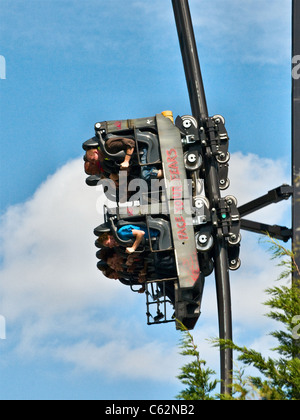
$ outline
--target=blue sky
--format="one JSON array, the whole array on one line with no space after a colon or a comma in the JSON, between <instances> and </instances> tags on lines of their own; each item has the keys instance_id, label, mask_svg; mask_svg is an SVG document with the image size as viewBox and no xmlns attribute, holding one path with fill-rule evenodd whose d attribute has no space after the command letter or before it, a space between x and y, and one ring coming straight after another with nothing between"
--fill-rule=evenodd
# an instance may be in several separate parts
<instances>
[{"instance_id":1,"label":"blue sky","mask_svg":"<svg viewBox=\"0 0 300 420\"><path fill-rule=\"evenodd\" d=\"M173 326L146 327L144 298L133 294L119 284L101 278L96 270L93 228L101 222L102 216L97 211L103 202L102 192L85 187L81 156L81 143L93 135L93 126L96 121L150 116L170 108L176 115L190 114L190 109L171 1L75 0L0 0L0 54L6 59L6 80L0 80L1 202L0 236L0 313L7 321L7 340L0 340L0 399L164 399L173 398L182 388L175 378L184 362L178 354L177 344L180 337ZM230 167L231 191L242 204L285 182L290 184L291 87L291 0L190 0L210 115L221 114L226 118L232 156ZM270 321L263 317L263 291L276 277L277 271L255 235L244 233L243 238L242 269L232 275L233 310L235 339L264 350L270 348ZM218 370L218 355L205 340L218 334L214 282L210 277L206 285L201 318L195 332L202 354L214 368ZM259 220L290 225L289 203L283 203L256 214Z\"/></svg>"}]
</instances>

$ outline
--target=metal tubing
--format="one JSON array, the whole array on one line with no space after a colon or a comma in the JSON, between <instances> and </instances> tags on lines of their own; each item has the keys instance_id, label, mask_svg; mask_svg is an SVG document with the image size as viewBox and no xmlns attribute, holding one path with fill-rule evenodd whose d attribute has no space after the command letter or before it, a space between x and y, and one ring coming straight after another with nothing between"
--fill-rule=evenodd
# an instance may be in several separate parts
<instances>
[{"instance_id":1,"label":"metal tubing","mask_svg":"<svg viewBox=\"0 0 300 420\"><path fill-rule=\"evenodd\" d=\"M288 185L283 185L279 187L270 191L265 195L258 198L238 208L241 217L244 217L265 207L288 199L293 195L293 188Z\"/></svg>"},{"instance_id":2,"label":"metal tubing","mask_svg":"<svg viewBox=\"0 0 300 420\"><path fill-rule=\"evenodd\" d=\"M172 0L175 17L181 49L193 115L197 120L200 128L203 124L208 117L208 112L206 99L195 38L189 6L188 0ZM214 253L217 296L218 306L220 339L232 340L232 325L230 285L228 263L228 257L222 232L217 232L216 237ZM217 206L220 198L219 179L215 158L208 154L205 159L205 165L208 197L213 208ZM232 375L233 365L233 353L231 349L227 349L220 352L221 362L221 393L226 394L231 394Z\"/></svg>"},{"instance_id":3,"label":"metal tubing","mask_svg":"<svg viewBox=\"0 0 300 420\"><path fill-rule=\"evenodd\" d=\"M253 221L252 221L245 219L241 219L241 229L263 235L269 235L273 238L274 238L287 242L292 238L292 229L290 229L286 227L275 225L270 225Z\"/></svg>"},{"instance_id":4,"label":"metal tubing","mask_svg":"<svg viewBox=\"0 0 300 420\"><path fill-rule=\"evenodd\" d=\"M189 6L187 0L172 0L175 17L183 59L184 66L188 88L192 111L194 117L201 121L208 117L208 112L202 77L200 67L198 54Z\"/></svg>"}]
</instances>

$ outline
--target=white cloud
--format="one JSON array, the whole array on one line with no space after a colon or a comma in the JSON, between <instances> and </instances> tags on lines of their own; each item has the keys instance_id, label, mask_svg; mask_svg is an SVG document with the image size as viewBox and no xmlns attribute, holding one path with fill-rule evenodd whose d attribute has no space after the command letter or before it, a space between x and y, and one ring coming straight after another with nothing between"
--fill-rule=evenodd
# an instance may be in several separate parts
<instances>
[{"instance_id":1,"label":"white cloud","mask_svg":"<svg viewBox=\"0 0 300 420\"><path fill-rule=\"evenodd\" d=\"M237 325L243 325L249 329L249 337L258 326L264 329L269 328L272 323L264 316L266 309L262 304L266 299L264 291L273 285L275 280L279 277L280 271L275 262L271 260L271 255L266 251L270 247L262 236L241 230L242 237L241 256L242 266L240 270L231 274L233 310L233 315ZM228 192L238 198L239 206L266 194L271 190L285 183L290 184L290 177L288 164L281 159L275 160L261 158L253 154L244 155L240 153L235 153L231 156L229 176L232 184ZM290 200L268 206L244 218L272 225L276 224L290 227L291 204ZM259 244L260 236L265 243Z\"/></svg>"},{"instance_id":2,"label":"white cloud","mask_svg":"<svg viewBox=\"0 0 300 420\"><path fill-rule=\"evenodd\" d=\"M154 327L150 330L145 326L144 299L118 283L101 277L96 267L93 229L103 220L96 210L96 204L100 193L85 185L82 170L82 160L75 160L67 164L45 182L28 202L9 208L0 221L0 231L1 241L0 256L3 261L0 273L0 313L7 318L8 338L11 334L10 350L5 357L18 356L28 360L38 357L54 358L70 364L76 370L135 379L149 379L173 381L182 362L176 344L178 336L174 331L172 346L167 337L174 325ZM272 284L277 276L277 270L257 241L256 235L245 234L245 240L242 244L242 269L231 276L235 327L236 331L248 329L258 334L258 340L265 334L269 325L263 318L264 309L261 304L264 300L263 290ZM239 153L232 155L230 176L232 183L231 193L241 198L242 203L256 197L281 182L286 174L282 163ZM204 293L202 313L195 335L202 355L214 366L218 366L218 352L210 352L210 344L203 340L218 334L214 280L209 278ZM284 208L272 215L272 222L280 222L286 213ZM263 176L263 167L268 169L268 175ZM164 366L165 375L161 375L161 366Z\"/></svg>"},{"instance_id":3,"label":"white cloud","mask_svg":"<svg viewBox=\"0 0 300 420\"><path fill-rule=\"evenodd\" d=\"M253 154L244 155L238 152L231 155L229 177L231 182L230 189L226 190L226 195L231 194L237 197L239 206L243 205L257 198L266 194L271 190L285 184L291 184L288 162L281 159L275 160L265 158L261 158ZM286 221L287 212L290 207L290 201L283 201L283 202L272 205L247 216L246 218L270 224L280 224L284 217Z\"/></svg>"},{"instance_id":4,"label":"white cloud","mask_svg":"<svg viewBox=\"0 0 300 420\"><path fill-rule=\"evenodd\" d=\"M7 319L8 337L7 345L14 346L6 356L14 355L30 361L36 358L53 357L89 372L94 371L104 374L161 379L161 370L157 364L171 353L166 343L160 344L142 335L146 320L144 297L133 293L118 282L103 278L96 267L96 262L93 229L103 221L103 215L99 215L96 210L96 204L106 199L97 189L86 187L82 167L82 159L67 164L45 182L28 202L9 208L0 223L1 248L0 252L3 262L0 272L0 312ZM166 360L166 369L170 378L174 372L174 365ZM173 348L171 360L176 359L177 349ZM145 353L148 363L144 366Z\"/></svg>"},{"instance_id":5,"label":"white cloud","mask_svg":"<svg viewBox=\"0 0 300 420\"><path fill-rule=\"evenodd\" d=\"M121 377L131 379L142 379L171 382L175 381L176 367L180 366L180 359L176 348L169 348L166 342L162 344L158 341L149 343L145 343L141 342L139 346L132 347L130 341L119 341L115 340L109 342L102 346L98 346L91 342L87 341L81 342L69 348L65 347L56 349L56 356L60 359L75 365L77 369L89 372L98 372L114 379Z\"/></svg>"},{"instance_id":6,"label":"white cloud","mask_svg":"<svg viewBox=\"0 0 300 420\"><path fill-rule=\"evenodd\" d=\"M80 161L74 161L64 167L42 185L31 200L23 204L10 208L1 219L1 251L3 258L3 267L1 271L2 287L5 296L9 294L17 304L12 306L10 300L3 299L3 310L8 311L12 317L18 317L25 312L40 311L46 314L51 314L84 305L98 299L102 300L101 279L96 277L94 254L93 237L93 228L103 220L96 212L95 202L97 197L94 190L89 190L85 185ZM109 297L111 289L104 284ZM31 299L24 299L25 295Z\"/></svg>"}]
</instances>

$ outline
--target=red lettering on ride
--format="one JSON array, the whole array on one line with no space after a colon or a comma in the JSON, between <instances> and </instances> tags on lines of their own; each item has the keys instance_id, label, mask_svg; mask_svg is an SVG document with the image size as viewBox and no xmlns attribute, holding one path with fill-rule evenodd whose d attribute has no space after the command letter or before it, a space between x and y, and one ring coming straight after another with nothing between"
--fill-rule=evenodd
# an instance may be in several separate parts
<instances>
[{"instance_id":1,"label":"red lettering on ride","mask_svg":"<svg viewBox=\"0 0 300 420\"><path fill-rule=\"evenodd\" d=\"M183 195L183 190L182 186L176 186L172 187L172 198L178 200L182 199Z\"/></svg>"},{"instance_id":2,"label":"red lettering on ride","mask_svg":"<svg viewBox=\"0 0 300 420\"><path fill-rule=\"evenodd\" d=\"M116 121L114 124L120 131L122 127L122 122L121 121Z\"/></svg>"},{"instance_id":3,"label":"red lettering on ride","mask_svg":"<svg viewBox=\"0 0 300 420\"><path fill-rule=\"evenodd\" d=\"M198 279L200 275L200 271L197 254L196 252L191 255L191 256L184 259L183 260L183 265L186 266L187 269L190 274L192 282L195 283Z\"/></svg>"},{"instance_id":4,"label":"red lettering on ride","mask_svg":"<svg viewBox=\"0 0 300 420\"><path fill-rule=\"evenodd\" d=\"M170 177L171 180L180 179L180 173L178 165L178 160L177 162L178 157L176 149L169 149L171 150L167 150L167 162L170 164L168 165Z\"/></svg>"},{"instance_id":5,"label":"red lettering on ride","mask_svg":"<svg viewBox=\"0 0 300 420\"><path fill-rule=\"evenodd\" d=\"M188 240L189 238L186 231L186 226L187 228L186 222L183 216L179 217L175 217L176 225L177 223L178 232L177 232L179 240L183 241L184 240Z\"/></svg>"},{"instance_id":6,"label":"red lettering on ride","mask_svg":"<svg viewBox=\"0 0 300 420\"><path fill-rule=\"evenodd\" d=\"M175 221L177 225L178 230L177 235L180 241L185 241L189 239L187 232L187 225L185 219L182 215L184 207L183 192L183 187L181 182L171 186L171 195L170 199L174 201L174 215L181 215L181 216L175 217ZM169 174L168 178L172 181L176 180L181 181L181 175L179 170L178 159L178 155L176 149L172 148L172 149L166 151L167 157L168 166Z\"/></svg>"}]
</instances>

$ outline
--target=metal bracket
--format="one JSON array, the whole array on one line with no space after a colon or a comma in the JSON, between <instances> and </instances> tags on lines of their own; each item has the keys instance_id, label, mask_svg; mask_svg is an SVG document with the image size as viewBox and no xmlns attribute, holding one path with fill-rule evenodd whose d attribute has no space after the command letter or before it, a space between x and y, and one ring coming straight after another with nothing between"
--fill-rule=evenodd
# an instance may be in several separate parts
<instances>
[{"instance_id":1,"label":"metal bracket","mask_svg":"<svg viewBox=\"0 0 300 420\"><path fill-rule=\"evenodd\" d=\"M288 200L293 194L294 190L292 186L285 184L274 189L269 191L266 195L260 197L244 205L239 207L238 210L241 216L242 217L246 216L263 208L269 205L274 204L280 202L284 200ZM260 234L269 235L277 239L287 242L293 237L293 233L292 229L276 225L270 225L243 219L241 221L241 229L252 232Z\"/></svg>"},{"instance_id":2,"label":"metal bracket","mask_svg":"<svg viewBox=\"0 0 300 420\"><path fill-rule=\"evenodd\" d=\"M286 184L283 185L274 189L269 191L266 195L260 197L238 208L239 212L242 217L246 216L263 208L271 204L275 204L284 200L288 200L293 194L293 187Z\"/></svg>"},{"instance_id":3,"label":"metal bracket","mask_svg":"<svg viewBox=\"0 0 300 420\"><path fill-rule=\"evenodd\" d=\"M287 242L291 239L293 235L292 233L292 229L289 229L289 228L276 225L270 225L252 221L244 219L242 219L241 222L241 229L252 232L265 235L269 235L274 238Z\"/></svg>"}]
</instances>

